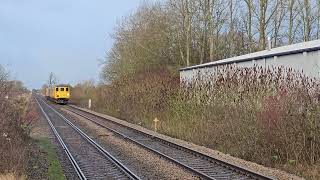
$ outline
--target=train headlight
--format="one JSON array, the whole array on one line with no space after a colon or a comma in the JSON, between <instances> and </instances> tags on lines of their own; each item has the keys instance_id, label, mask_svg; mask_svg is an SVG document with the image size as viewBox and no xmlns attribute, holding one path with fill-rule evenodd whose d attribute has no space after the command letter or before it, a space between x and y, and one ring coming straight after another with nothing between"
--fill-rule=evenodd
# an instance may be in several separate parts
<instances>
[{"instance_id":1,"label":"train headlight","mask_svg":"<svg viewBox=\"0 0 320 180\"><path fill-rule=\"evenodd\" d=\"M71 94L67 93L67 97L68 96Z\"/></svg>"}]
</instances>

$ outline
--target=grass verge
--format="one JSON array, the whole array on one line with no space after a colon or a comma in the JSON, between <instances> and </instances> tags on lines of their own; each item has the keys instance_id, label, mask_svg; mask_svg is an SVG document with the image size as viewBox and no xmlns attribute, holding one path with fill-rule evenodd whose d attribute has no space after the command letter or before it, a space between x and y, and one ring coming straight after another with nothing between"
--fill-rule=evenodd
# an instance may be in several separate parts
<instances>
[{"instance_id":1,"label":"grass verge","mask_svg":"<svg viewBox=\"0 0 320 180\"><path fill-rule=\"evenodd\" d=\"M42 150L46 152L47 154L48 172L48 179L51 180L66 180L64 173L59 161L55 150L53 146L50 142L48 138L38 138L40 139L36 139L36 143L40 148Z\"/></svg>"}]
</instances>

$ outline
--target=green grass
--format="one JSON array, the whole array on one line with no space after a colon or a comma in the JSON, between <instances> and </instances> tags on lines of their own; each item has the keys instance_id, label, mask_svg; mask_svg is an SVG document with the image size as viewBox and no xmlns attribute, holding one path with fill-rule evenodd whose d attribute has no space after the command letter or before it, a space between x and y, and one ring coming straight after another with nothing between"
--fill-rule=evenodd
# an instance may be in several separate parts
<instances>
[{"instance_id":1,"label":"green grass","mask_svg":"<svg viewBox=\"0 0 320 180\"><path fill-rule=\"evenodd\" d=\"M48 179L51 180L66 180L66 178L64 175L64 173L59 161L55 150L53 146L47 138L40 138L42 139L37 139L37 143L40 147L43 150L47 152L48 173Z\"/></svg>"}]
</instances>

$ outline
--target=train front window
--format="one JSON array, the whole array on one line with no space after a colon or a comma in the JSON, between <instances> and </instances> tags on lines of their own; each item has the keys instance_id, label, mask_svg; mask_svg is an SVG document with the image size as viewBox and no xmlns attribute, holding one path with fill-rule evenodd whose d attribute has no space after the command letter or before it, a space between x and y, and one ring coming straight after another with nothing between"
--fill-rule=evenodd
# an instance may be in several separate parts
<instances>
[{"instance_id":1,"label":"train front window","mask_svg":"<svg viewBox=\"0 0 320 180\"><path fill-rule=\"evenodd\" d=\"M57 89L56 87L56 91L59 91L58 87Z\"/></svg>"},{"instance_id":2,"label":"train front window","mask_svg":"<svg viewBox=\"0 0 320 180\"><path fill-rule=\"evenodd\" d=\"M66 91L68 91L68 88L66 88Z\"/></svg>"},{"instance_id":3,"label":"train front window","mask_svg":"<svg viewBox=\"0 0 320 180\"><path fill-rule=\"evenodd\" d=\"M60 88L60 91L64 91L64 88Z\"/></svg>"}]
</instances>

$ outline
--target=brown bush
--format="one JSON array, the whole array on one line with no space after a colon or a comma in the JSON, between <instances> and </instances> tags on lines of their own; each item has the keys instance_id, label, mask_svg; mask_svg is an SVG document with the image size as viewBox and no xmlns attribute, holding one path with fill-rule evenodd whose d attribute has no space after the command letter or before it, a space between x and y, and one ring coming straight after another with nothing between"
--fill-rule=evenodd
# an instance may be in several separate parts
<instances>
[{"instance_id":1,"label":"brown bush","mask_svg":"<svg viewBox=\"0 0 320 180\"><path fill-rule=\"evenodd\" d=\"M33 108L25 112L26 103L27 103L24 99L23 102L18 102L2 101L0 108L0 116L1 122L0 126L1 130L0 135L0 141L1 145L0 152L0 157L1 161L0 166L0 174L7 172L13 172L21 175L24 173L25 163L27 159L27 154L29 138L29 134L32 122L36 120L37 116Z\"/></svg>"},{"instance_id":2,"label":"brown bush","mask_svg":"<svg viewBox=\"0 0 320 180\"><path fill-rule=\"evenodd\" d=\"M0 87L7 87L5 88L1 88L0 97L0 160L0 174L11 173L21 177L25 172L25 167L27 160L27 154L29 138L29 134L32 123L36 120L37 116L35 113L35 107L30 104L29 100L29 96L25 95L25 89L20 93L20 89L16 89L15 86L10 86L11 82L8 81L4 78L0 83ZM5 97L9 94L9 98ZM17 96L10 96L15 94Z\"/></svg>"},{"instance_id":3,"label":"brown bush","mask_svg":"<svg viewBox=\"0 0 320 180\"><path fill-rule=\"evenodd\" d=\"M162 116L164 112L168 111L168 104L169 100L177 90L179 87L179 78L171 73L166 68L161 68L159 69L155 69L139 72L129 77L123 77L109 85L101 85L90 88L95 90L93 90L89 97L83 93L73 93L76 92L83 92L86 87L84 84L80 84L74 87L72 95L72 101L77 103L79 105L86 106L89 98L91 98L93 103L93 108L102 112L125 119L132 122L143 123L148 126L152 125L148 122L141 120L146 119L154 118L157 116Z\"/></svg>"}]
</instances>

